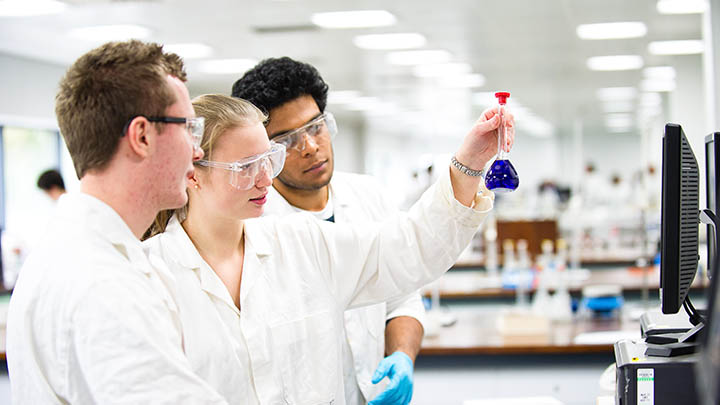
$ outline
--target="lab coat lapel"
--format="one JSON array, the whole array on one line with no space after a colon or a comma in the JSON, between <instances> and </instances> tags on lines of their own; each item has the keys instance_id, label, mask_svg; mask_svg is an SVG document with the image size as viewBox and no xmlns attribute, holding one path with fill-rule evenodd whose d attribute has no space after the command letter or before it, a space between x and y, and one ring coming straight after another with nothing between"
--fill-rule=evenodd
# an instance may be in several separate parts
<instances>
[{"instance_id":1,"label":"lab coat lapel","mask_svg":"<svg viewBox=\"0 0 720 405\"><path fill-rule=\"evenodd\" d=\"M340 182L336 184L331 181L329 188L329 192L332 194L333 210L333 214L335 219L334 223L344 223L351 222L347 219L353 217L353 202L348 197L351 195L343 189L344 183Z\"/></svg>"},{"instance_id":2,"label":"lab coat lapel","mask_svg":"<svg viewBox=\"0 0 720 405\"><path fill-rule=\"evenodd\" d=\"M219 300L228 306L239 315L239 311L222 281L200 255L194 245L176 217L172 217L166 229L165 236L175 240L167 245L171 247L170 256L183 268L189 271L193 271L198 278L201 289L212 298Z\"/></svg>"},{"instance_id":3,"label":"lab coat lapel","mask_svg":"<svg viewBox=\"0 0 720 405\"><path fill-rule=\"evenodd\" d=\"M258 280L264 276L264 269L266 268L267 262L272 253L269 242L256 226L261 226L262 219L245 220L245 254L240 295L241 305L244 304L245 300L252 288L256 286Z\"/></svg>"}]
</instances>

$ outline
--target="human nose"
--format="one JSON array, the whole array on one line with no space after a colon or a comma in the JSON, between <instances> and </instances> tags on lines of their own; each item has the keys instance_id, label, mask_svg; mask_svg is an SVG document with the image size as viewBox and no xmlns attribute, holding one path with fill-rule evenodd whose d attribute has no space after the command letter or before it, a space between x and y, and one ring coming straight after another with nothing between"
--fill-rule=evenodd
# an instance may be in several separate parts
<instances>
[{"instance_id":1,"label":"human nose","mask_svg":"<svg viewBox=\"0 0 720 405\"><path fill-rule=\"evenodd\" d=\"M264 167L258 174L255 179L255 186L258 188L262 188L269 187L272 183L272 179L271 174L269 169Z\"/></svg>"},{"instance_id":2,"label":"human nose","mask_svg":"<svg viewBox=\"0 0 720 405\"><path fill-rule=\"evenodd\" d=\"M302 151L303 155L310 155L315 153L318 149L318 142L317 137L311 135L304 131L303 136L303 140L304 148L300 151Z\"/></svg>"},{"instance_id":3,"label":"human nose","mask_svg":"<svg viewBox=\"0 0 720 405\"><path fill-rule=\"evenodd\" d=\"M193 144L193 162L196 161L201 160L204 156L204 152L202 148L198 147L195 147Z\"/></svg>"}]
</instances>

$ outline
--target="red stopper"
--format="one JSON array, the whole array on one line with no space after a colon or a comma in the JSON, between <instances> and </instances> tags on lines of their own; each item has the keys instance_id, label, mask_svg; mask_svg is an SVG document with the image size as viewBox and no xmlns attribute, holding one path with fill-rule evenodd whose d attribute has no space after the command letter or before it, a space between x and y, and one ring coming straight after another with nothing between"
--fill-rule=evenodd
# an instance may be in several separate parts
<instances>
[{"instance_id":1,"label":"red stopper","mask_svg":"<svg viewBox=\"0 0 720 405\"><path fill-rule=\"evenodd\" d=\"M506 103L507 98L511 97L509 92L497 92L496 91L495 96L498 100L499 104L505 105Z\"/></svg>"}]
</instances>

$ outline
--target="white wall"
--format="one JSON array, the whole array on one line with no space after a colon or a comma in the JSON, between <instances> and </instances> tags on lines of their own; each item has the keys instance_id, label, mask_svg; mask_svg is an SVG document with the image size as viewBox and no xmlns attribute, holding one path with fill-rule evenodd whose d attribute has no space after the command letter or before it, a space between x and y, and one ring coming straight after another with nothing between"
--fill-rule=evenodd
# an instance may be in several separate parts
<instances>
[{"instance_id":1,"label":"white wall","mask_svg":"<svg viewBox=\"0 0 720 405\"><path fill-rule=\"evenodd\" d=\"M17 57L4 54L0 54L0 125L30 126L48 128L57 128L54 110L54 97L57 92L58 84L65 71L65 67L58 66Z\"/></svg>"}]
</instances>

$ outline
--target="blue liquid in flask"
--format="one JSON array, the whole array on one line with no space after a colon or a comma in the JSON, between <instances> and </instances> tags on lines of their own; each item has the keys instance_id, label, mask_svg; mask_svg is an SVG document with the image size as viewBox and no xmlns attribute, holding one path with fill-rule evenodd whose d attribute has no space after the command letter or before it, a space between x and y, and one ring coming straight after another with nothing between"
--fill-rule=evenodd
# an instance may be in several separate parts
<instances>
[{"instance_id":1,"label":"blue liquid in flask","mask_svg":"<svg viewBox=\"0 0 720 405\"><path fill-rule=\"evenodd\" d=\"M516 170L510 161L506 159L497 159L492 164L485 178L485 183L487 188L495 192L511 192L517 189L519 182L519 178Z\"/></svg>"},{"instance_id":2,"label":"blue liquid in flask","mask_svg":"<svg viewBox=\"0 0 720 405\"><path fill-rule=\"evenodd\" d=\"M498 112L500 119L500 123L497 130L498 140L498 152L496 160L493 162L485 178L485 184L488 189L498 193L512 192L517 189L519 182L519 177L516 170L508 158L509 151L505 151L503 146L506 145L506 129L504 121L504 116L506 112L506 100L511 94L507 92L498 92L494 94L498 99Z\"/></svg>"}]
</instances>

